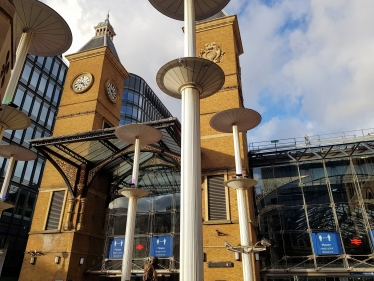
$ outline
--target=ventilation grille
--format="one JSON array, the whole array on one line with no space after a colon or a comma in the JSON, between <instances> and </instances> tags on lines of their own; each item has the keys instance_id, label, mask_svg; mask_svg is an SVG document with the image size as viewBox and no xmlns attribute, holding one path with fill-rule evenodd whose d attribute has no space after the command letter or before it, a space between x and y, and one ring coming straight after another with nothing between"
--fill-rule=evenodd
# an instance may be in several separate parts
<instances>
[{"instance_id":1,"label":"ventilation grille","mask_svg":"<svg viewBox=\"0 0 374 281\"><path fill-rule=\"evenodd\" d=\"M58 229L60 220L62 207L65 194L65 191L55 191L57 192L53 192L52 199L49 212L46 226L46 230L51 230Z\"/></svg>"},{"instance_id":2,"label":"ventilation grille","mask_svg":"<svg viewBox=\"0 0 374 281\"><path fill-rule=\"evenodd\" d=\"M208 212L209 220L227 220L226 207L225 189L224 184L224 175L219 175L215 176L208 176Z\"/></svg>"}]
</instances>

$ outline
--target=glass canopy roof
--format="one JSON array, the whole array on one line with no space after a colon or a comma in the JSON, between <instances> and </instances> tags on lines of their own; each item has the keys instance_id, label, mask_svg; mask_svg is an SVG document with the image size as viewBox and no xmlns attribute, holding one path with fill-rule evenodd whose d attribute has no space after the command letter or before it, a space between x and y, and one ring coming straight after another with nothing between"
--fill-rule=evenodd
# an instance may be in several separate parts
<instances>
[{"instance_id":1,"label":"glass canopy roof","mask_svg":"<svg viewBox=\"0 0 374 281\"><path fill-rule=\"evenodd\" d=\"M82 183L82 173L85 180L85 190L88 190L93 179L100 174L112 175L112 186L115 190L118 189L131 186L131 178L133 165L134 145L117 139L114 132L116 127L75 134L30 140L29 142L49 160L61 174L65 180L69 188L71 193L74 193L77 185ZM149 190L151 194L163 194L173 192L179 192L180 188L180 161L181 133L179 120L175 118L160 120L144 123L157 129L162 133L162 139L157 143L141 146L138 186L141 188Z\"/></svg>"}]
</instances>

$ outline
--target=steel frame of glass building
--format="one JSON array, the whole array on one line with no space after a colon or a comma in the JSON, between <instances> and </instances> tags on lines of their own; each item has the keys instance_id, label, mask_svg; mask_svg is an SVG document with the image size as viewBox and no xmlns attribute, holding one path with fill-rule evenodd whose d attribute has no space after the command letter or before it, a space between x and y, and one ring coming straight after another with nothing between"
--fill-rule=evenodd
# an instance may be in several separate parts
<instances>
[{"instance_id":1,"label":"steel frame of glass building","mask_svg":"<svg viewBox=\"0 0 374 281\"><path fill-rule=\"evenodd\" d=\"M27 129L14 131L6 130L3 139L3 143L20 145L37 152L27 141L31 139L36 139L42 137L48 137L52 135L58 108L67 70L67 66L63 61L61 57L41 57L28 55L26 59L18 85L12 102L30 117L32 125ZM7 199L15 204L15 207L4 211L0 220L0 246L3 250L4 263L1 274L2 277L18 277L20 271L25 250L38 191L45 164L45 158L39 153L37 159L28 162L18 161L15 166L8 193ZM3 181L9 161L0 157L0 184Z\"/></svg>"},{"instance_id":2,"label":"steel frame of glass building","mask_svg":"<svg viewBox=\"0 0 374 281\"><path fill-rule=\"evenodd\" d=\"M172 117L171 113L167 109L157 96L145 81L144 79L137 75L130 73L130 77L125 79L124 89L122 99L121 114L120 121L120 125L135 123L140 123L163 119Z\"/></svg>"},{"instance_id":3,"label":"steel frame of glass building","mask_svg":"<svg viewBox=\"0 0 374 281\"><path fill-rule=\"evenodd\" d=\"M260 255L260 264L263 280L365 280L374 280L374 246L373 232L374 224L374 135L365 133L360 136L356 134L335 140L331 139L326 140L305 138L305 142L286 143L270 142L265 146L251 146L249 152L250 163L253 175L258 182L255 188L258 223L258 238L266 238L272 241L272 246L264 253Z\"/></svg>"}]
</instances>

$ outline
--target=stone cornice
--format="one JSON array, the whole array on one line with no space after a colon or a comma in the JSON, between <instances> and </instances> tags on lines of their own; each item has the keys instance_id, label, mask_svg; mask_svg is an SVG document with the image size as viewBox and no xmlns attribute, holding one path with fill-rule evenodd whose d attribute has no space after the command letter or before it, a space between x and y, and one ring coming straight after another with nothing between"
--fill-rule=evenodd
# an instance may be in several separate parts
<instances>
[{"instance_id":1,"label":"stone cornice","mask_svg":"<svg viewBox=\"0 0 374 281\"><path fill-rule=\"evenodd\" d=\"M232 15L234 16L229 16L212 20L205 22L200 23L196 25L196 33L201 32L208 30L219 28L224 26L233 25L235 41L236 50L238 56L242 54L243 52L243 48L240 33L237 17L236 15Z\"/></svg>"},{"instance_id":2,"label":"stone cornice","mask_svg":"<svg viewBox=\"0 0 374 281\"><path fill-rule=\"evenodd\" d=\"M122 76L124 79L128 77L129 77L129 75L127 71L121 63L117 58L110 50L108 47L104 46L104 47L97 48L73 54L67 55L66 58L71 62L85 59L90 58L97 56L105 56L107 57Z\"/></svg>"}]
</instances>

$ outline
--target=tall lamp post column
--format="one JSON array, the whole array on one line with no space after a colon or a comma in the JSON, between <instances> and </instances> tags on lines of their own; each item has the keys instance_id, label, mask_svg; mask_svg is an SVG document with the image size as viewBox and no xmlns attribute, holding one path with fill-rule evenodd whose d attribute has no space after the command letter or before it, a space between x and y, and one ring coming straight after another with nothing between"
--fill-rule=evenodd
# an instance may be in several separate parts
<instances>
[{"instance_id":1,"label":"tall lamp post column","mask_svg":"<svg viewBox=\"0 0 374 281\"><path fill-rule=\"evenodd\" d=\"M181 189L180 250L180 281L203 281L203 252L202 229L201 174L200 122L200 99L214 94L220 90L224 84L225 76L221 68L211 61L196 57L196 28L195 21L206 19L222 10L230 0L168 0L148 0L154 7L166 16L179 20L185 20L184 57L165 64L158 72L156 79L159 87L168 95L182 99L182 132L181 155Z\"/></svg>"},{"instance_id":2,"label":"tall lamp post column","mask_svg":"<svg viewBox=\"0 0 374 281\"><path fill-rule=\"evenodd\" d=\"M0 157L6 158L10 159L5 177L3 183L0 193L0 217L2 212L2 211L6 209L13 208L14 204L6 201L6 197L15 162L16 161L28 161L36 159L37 155L32 151L17 145L0 145Z\"/></svg>"},{"instance_id":3,"label":"tall lamp post column","mask_svg":"<svg viewBox=\"0 0 374 281\"><path fill-rule=\"evenodd\" d=\"M129 199L126 226L124 253L122 267L121 281L130 281L131 276L132 262L133 246L136 215L137 203L137 199L148 195L148 191L138 188L139 161L140 159L140 145L150 144L158 142L162 137L161 132L153 127L141 124L129 124L117 128L115 132L117 138L128 143L135 144L134 149L134 158L132 176L132 184L135 186L131 188L124 188L118 191L120 195L126 196Z\"/></svg>"},{"instance_id":4,"label":"tall lamp post column","mask_svg":"<svg viewBox=\"0 0 374 281\"><path fill-rule=\"evenodd\" d=\"M246 190L257 184L257 181L247 178L242 178L242 166L240 154L239 132L245 132L257 126L261 122L261 118L260 114L253 110L242 108L235 108L222 111L216 114L211 118L210 123L212 128L218 131L228 133L233 132L234 150L236 174L236 179L230 180L225 182L225 185L231 188L236 189L238 205L238 210L240 234L240 242L242 247L246 248L250 247L251 242L250 239L250 233L248 215L248 208L246 198ZM243 275L243 281L253 281L253 274L251 252L243 251L242 259Z\"/></svg>"},{"instance_id":5,"label":"tall lamp post column","mask_svg":"<svg viewBox=\"0 0 374 281\"><path fill-rule=\"evenodd\" d=\"M72 36L70 28L62 17L54 10L42 2L34 0L13 0L17 15L16 35L19 42L16 53L16 61L2 103L7 104L12 101L16 88L26 57L28 53L39 56L55 56L63 53L68 50L72 42Z\"/></svg>"}]
</instances>

